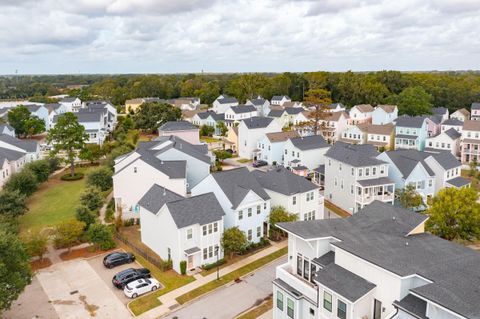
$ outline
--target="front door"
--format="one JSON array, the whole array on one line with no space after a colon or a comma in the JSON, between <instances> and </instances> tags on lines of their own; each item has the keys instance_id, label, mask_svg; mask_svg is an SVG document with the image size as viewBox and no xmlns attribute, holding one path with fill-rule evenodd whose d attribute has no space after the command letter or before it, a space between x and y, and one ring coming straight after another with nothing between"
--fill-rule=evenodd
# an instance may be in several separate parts
<instances>
[{"instance_id":1,"label":"front door","mask_svg":"<svg viewBox=\"0 0 480 319\"><path fill-rule=\"evenodd\" d=\"M381 319L381 315L382 309L381 302L375 299L374 302L374 312L373 319Z\"/></svg>"},{"instance_id":2,"label":"front door","mask_svg":"<svg viewBox=\"0 0 480 319\"><path fill-rule=\"evenodd\" d=\"M194 268L193 265L193 256L191 255L189 256L188 257L188 268L189 270Z\"/></svg>"}]
</instances>

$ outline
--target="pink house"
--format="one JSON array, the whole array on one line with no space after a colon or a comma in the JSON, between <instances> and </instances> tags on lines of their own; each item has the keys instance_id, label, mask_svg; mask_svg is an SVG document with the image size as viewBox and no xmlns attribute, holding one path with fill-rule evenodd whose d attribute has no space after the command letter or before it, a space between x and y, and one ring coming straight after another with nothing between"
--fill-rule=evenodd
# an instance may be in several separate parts
<instances>
[{"instance_id":1,"label":"pink house","mask_svg":"<svg viewBox=\"0 0 480 319\"><path fill-rule=\"evenodd\" d=\"M196 145L200 144L199 133L199 128L189 122L185 121L168 121L158 128L159 136L169 136L171 135L176 136L192 144Z\"/></svg>"}]
</instances>

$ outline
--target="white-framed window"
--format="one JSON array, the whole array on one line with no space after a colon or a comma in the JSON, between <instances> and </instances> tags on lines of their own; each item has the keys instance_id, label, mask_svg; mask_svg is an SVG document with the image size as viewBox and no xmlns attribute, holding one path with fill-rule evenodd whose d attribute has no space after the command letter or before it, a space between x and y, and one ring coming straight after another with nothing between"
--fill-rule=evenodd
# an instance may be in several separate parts
<instances>
[{"instance_id":1,"label":"white-framed window","mask_svg":"<svg viewBox=\"0 0 480 319\"><path fill-rule=\"evenodd\" d=\"M334 177L334 186L336 187L338 183L337 182L337 177Z\"/></svg>"},{"instance_id":2,"label":"white-framed window","mask_svg":"<svg viewBox=\"0 0 480 319\"><path fill-rule=\"evenodd\" d=\"M203 251L203 258L204 260L208 259L208 252L207 248L204 248Z\"/></svg>"},{"instance_id":3,"label":"white-framed window","mask_svg":"<svg viewBox=\"0 0 480 319\"><path fill-rule=\"evenodd\" d=\"M208 226L208 232L209 234L213 233L213 226L214 225L210 224Z\"/></svg>"},{"instance_id":4,"label":"white-framed window","mask_svg":"<svg viewBox=\"0 0 480 319\"><path fill-rule=\"evenodd\" d=\"M340 183L340 187L342 190L344 186L344 182L343 179L341 179Z\"/></svg>"},{"instance_id":5,"label":"white-framed window","mask_svg":"<svg viewBox=\"0 0 480 319\"><path fill-rule=\"evenodd\" d=\"M137 171L137 167L133 167L134 174L135 173L137 173L138 169Z\"/></svg>"},{"instance_id":6,"label":"white-framed window","mask_svg":"<svg viewBox=\"0 0 480 319\"><path fill-rule=\"evenodd\" d=\"M214 232L218 232L218 223L216 222L212 225L214 225Z\"/></svg>"},{"instance_id":7,"label":"white-framed window","mask_svg":"<svg viewBox=\"0 0 480 319\"><path fill-rule=\"evenodd\" d=\"M350 186L350 194L352 194L353 196L354 191L354 187L352 183Z\"/></svg>"},{"instance_id":8,"label":"white-framed window","mask_svg":"<svg viewBox=\"0 0 480 319\"><path fill-rule=\"evenodd\" d=\"M190 228L188 229L187 230L187 239L192 239L193 237L193 230L194 229Z\"/></svg>"},{"instance_id":9,"label":"white-framed window","mask_svg":"<svg viewBox=\"0 0 480 319\"><path fill-rule=\"evenodd\" d=\"M292 205L296 205L296 196L293 196L292 199ZM308 202L308 198L309 196L308 197L309 194L308 192L307 194L307 200Z\"/></svg>"},{"instance_id":10,"label":"white-framed window","mask_svg":"<svg viewBox=\"0 0 480 319\"><path fill-rule=\"evenodd\" d=\"M294 319L294 301L289 298L287 298L287 316L290 318Z\"/></svg>"},{"instance_id":11,"label":"white-framed window","mask_svg":"<svg viewBox=\"0 0 480 319\"><path fill-rule=\"evenodd\" d=\"M343 170L342 169L342 165L343 164L339 163L339 171Z\"/></svg>"},{"instance_id":12,"label":"white-framed window","mask_svg":"<svg viewBox=\"0 0 480 319\"><path fill-rule=\"evenodd\" d=\"M363 174L363 170L364 169L360 168L358 170L358 175L360 178Z\"/></svg>"},{"instance_id":13,"label":"white-framed window","mask_svg":"<svg viewBox=\"0 0 480 319\"><path fill-rule=\"evenodd\" d=\"M329 293L325 291L324 290L323 307L323 308L329 311L330 312L332 312L332 295Z\"/></svg>"},{"instance_id":14,"label":"white-framed window","mask_svg":"<svg viewBox=\"0 0 480 319\"><path fill-rule=\"evenodd\" d=\"M337 302L337 317L340 319L346 319L347 307L346 303L338 299Z\"/></svg>"},{"instance_id":15,"label":"white-framed window","mask_svg":"<svg viewBox=\"0 0 480 319\"><path fill-rule=\"evenodd\" d=\"M247 233L247 239L248 241L252 241L252 237L253 235L252 236L252 232L253 234L252 229L249 229Z\"/></svg>"},{"instance_id":16,"label":"white-framed window","mask_svg":"<svg viewBox=\"0 0 480 319\"><path fill-rule=\"evenodd\" d=\"M248 208L248 212L247 216L250 217L252 216L252 208Z\"/></svg>"},{"instance_id":17,"label":"white-framed window","mask_svg":"<svg viewBox=\"0 0 480 319\"><path fill-rule=\"evenodd\" d=\"M205 225L202 226L203 236L206 236L207 234L207 226Z\"/></svg>"},{"instance_id":18,"label":"white-framed window","mask_svg":"<svg viewBox=\"0 0 480 319\"><path fill-rule=\"evenodd\" d=\"M209 246L208 250L209 252L209 258L212 258L213 256L213 246Z\"/></svg>"},{"instance_id":19,"label":"white-framed window","mask_svg":"<svg viewBox=\"0 0 480 319\"><path fill-rule=\"evenodd\" d=\"M433 183L433 180L431 179L430 178L428 183L429 187L432 187Z\"/></svg>"},{"instance_id":20,"label":"white-framed window","mask_svg":"<svg viewBox=\"0 0 480 319\"><path fill-rule=\"evenodd\" d=\"M241 209L238 213L238 219L241 220L243 219L243 212Z\"/></svg>"},{"instance_id":21,"label":"white-framed window","mask_svg":"<svg viewBox=\"0 0 480 319\"><path fill-rule=\"evenodd\" d=\"M261 206L259 205L258 204L256 209L257 211L257 215L261 213Z\"/></svg>"},{"instance_id":22,"label":"white-framed window","mask_svg":"<svg viewBox=\"0 0 480 319\"><path fill-rule=\"evenodd\" d=\"M277 295L276 304L278 309L282 311L283 311L283 294L279 291L277 289Z\"/></svg>"},{"instance_id":23,"label":"white-framed window","mask_svg":"<svg viewBox=\"0 0 480 319\"><path fill-rule=\"evenodd\" d=\"M263 227L259 226L257 228L257 235L256 233L258 239L259 238L262 236L262 228Z\"/></svg>"},{"instance_id":24,"label":"white-framed window","mask_svg":"<svg viewBox=\"0 0 480 319\"><path fill-rule=\"evenodd\" d=\"M355 174L355 168L352 167L351 170L351 175L354 176Z\"/></svg>"}]
</instances>

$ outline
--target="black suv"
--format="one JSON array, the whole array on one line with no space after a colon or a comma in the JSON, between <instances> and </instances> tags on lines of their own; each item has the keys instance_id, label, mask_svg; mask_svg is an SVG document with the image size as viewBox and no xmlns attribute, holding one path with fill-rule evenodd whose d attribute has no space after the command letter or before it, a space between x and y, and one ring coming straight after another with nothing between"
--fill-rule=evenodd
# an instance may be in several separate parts
<instances>
[{"instance_id":1,"label":"black suv","mask_svg":"<svg viewBox=\"0 0 480 319\"><path fill-rule=\"evenodd\" d=\"M135 268L129 268L127 269L122 271L118 273L112 278L112 282L115 287L120 289L124 289L125 286L129 283L138 279L144 279L149 278L151 277L150 270L145 268L133 269Z\"/></svg>"},{"instance_id":2,"label":"black suv","mask_svg":"<svg viewBox=\"0 0 480 319\"><path fill-rule=\"evenodd\" d=\"M130 253L114 252L109 254L104 257L103 262L104 266L108 268L112 268L116 266L124 264L133 262L135 260L135 256Z\"/></svg>"}]
</instances>

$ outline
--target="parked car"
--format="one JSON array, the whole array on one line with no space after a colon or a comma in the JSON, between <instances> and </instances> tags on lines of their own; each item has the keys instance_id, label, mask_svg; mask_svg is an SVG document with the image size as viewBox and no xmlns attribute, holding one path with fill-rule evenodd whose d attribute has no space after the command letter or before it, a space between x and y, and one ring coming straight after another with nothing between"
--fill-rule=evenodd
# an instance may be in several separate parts
<instances>
[{"instance_id":1,"label":"parked car","mask_svg":"<svg viewBox=\"0 0 480 319\"><path fill-rule=\"evenodd\" d=\"M253 167L260 167L268 165L268 163L266 161L262 160L258 160L252 163Z\"/></svg>"},{"instance_id":2,"label":"parked car","mask_svg":"<svg viewBox=\"0 0 480 319\"><path fill-rule=\"evenodd\" d=\"M124 289L124 293L127 297L131 298L135 298L139 296L140 295L153 291L157 290L160 286L159 282L155 279L154 278L150 278L148 279L139 279L131 282L126 285Z\"/></svg>"},{"instance_id":3,"label":"parked car","mask_svg":"<svg viewBox=\"0 0 480 319\"><path fill-rule=\"evenodd\" d=\"M133 269L135 268L129 268L127 269L122 271L118 273L112 278L112 282L115 287L119 289L124 289L127 284L138 279L143 279L150 278L151 276L150 270L145 268Z\"/></svg>"},{"instance_id":4,"label":"parked car","mask_svg":"<svg viewBox=\"0 0 480 319\"><path fill-rule=\"evenodd\" d=\"M109 254L104 257L103 262L104 266L108 268L112 268L116 266L128 263L132 263L135 259L135 256L131 253L114 252Z\"/></svg>"}]
</instances>

